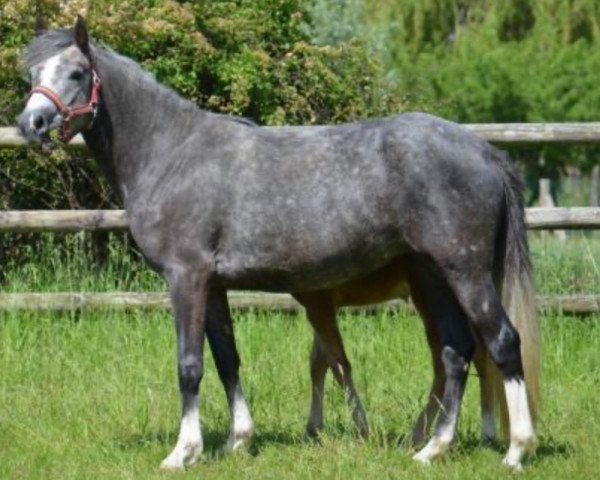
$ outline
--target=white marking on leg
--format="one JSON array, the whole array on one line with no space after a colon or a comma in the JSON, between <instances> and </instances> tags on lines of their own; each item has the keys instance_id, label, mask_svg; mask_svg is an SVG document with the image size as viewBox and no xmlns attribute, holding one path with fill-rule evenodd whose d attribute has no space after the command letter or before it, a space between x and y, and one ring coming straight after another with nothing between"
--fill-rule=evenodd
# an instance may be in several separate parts
<instances>
[{"instance_id":1,"label":"white marking on leg","mask_svg":"<svg viewBox=\"0 0 600 480\"><path fill-rule=\"evenodd\" d=\"M182 417L178 439L175 447L169 455L161 464L161 468L168 470L172 470L181 469L198 461L202 453L203 447L203 441L201 433L198 400L197 394L192 401L192 406Z\"/></svg>"},{"instance_id":2,"label":"white marking on leg","mask_svg":"<svg viewBox=\"0 0 600 480\"><path fill-rule=\"evenodd\" d=\"M429 464L436 458L443 456L449 449L453 440L458 419L456 415L454 418L448 418L447 422L440 428L423 448L413 456L413 459L425 464Z\"/></svg>"},{"instance_id":3,"label":"white marking on leg","mask_svg":"<svg viewBox=\"0 0 600 480\"><path fill-rule=\"evenodd\" d=\"M248 406L244 397L240 382L238 382L234 389L231 410L232 423L230 435L224 448L225 452L234 450L244 446L248 445L254 436L255 432L254 424Z\"/></svg>"},{"instance_id":4,"label":"white marking on leg","mask_svg":"<svg viewBox=\"0 0 600 480\"><path fill-rule=\"evenodd\" d=\"M510 426L510 444L508 452L503 461L503 463L518 470L522 469L521 462L525 454L532 453L535 448L536 439L529 408L525 384L523 380L511 379L504 382Z\"/></svg>"}]
</instances>

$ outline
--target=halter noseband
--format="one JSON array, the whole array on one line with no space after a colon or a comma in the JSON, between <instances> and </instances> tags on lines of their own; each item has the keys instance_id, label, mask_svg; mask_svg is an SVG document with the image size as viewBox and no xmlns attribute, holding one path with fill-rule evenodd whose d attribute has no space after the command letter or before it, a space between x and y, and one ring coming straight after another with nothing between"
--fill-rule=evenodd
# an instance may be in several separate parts
<instances>
[{"instance_id":1,"label":"halter noseband","mask_svg":"<svg viewBox=\"0 0 600 480\"><path fill-rule=\"evenodd\" d=\"M60 138L62 142L67 143L75 136L76 132L72 131L71 126L71 121L77 117L92 113L93 117L88 129L92 126L97 113L97 108L99 100L99 93L101 81L96 71L92 67L91 71L92 79L92 87L90 97L88 103L75 105L70 107L65 105L58 94L48 87L42 86L33 87L30 92L29 98L35 93L39 93L45 96L54 103L63 118L60 134Z\"/></svg>"}]
</instances>

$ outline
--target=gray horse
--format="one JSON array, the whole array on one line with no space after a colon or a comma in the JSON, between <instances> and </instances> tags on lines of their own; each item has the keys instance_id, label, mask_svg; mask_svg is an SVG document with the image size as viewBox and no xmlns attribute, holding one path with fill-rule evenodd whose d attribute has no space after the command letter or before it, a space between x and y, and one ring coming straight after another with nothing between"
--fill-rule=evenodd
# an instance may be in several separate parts
<instances>
[{"instance_id":1,"label":"gray horse","mask_svg":"<svg viewBox=\"0 0 600 480\"><path fill-rule=\"evenodd\" d=\"M418 113L337 126L267 128L236 118L203 111L159 84L132 61L89 41L84 21L79 17L73 30L52 30L36 36L26 51L25 62L34 88L18 122L24 138L43 143L52 129L59 129L64 141L81 131L89 148L121 196L130 222L131 232L148 261L169 283L177 333L178 371L183 410L177 445L161 466L178 469L196 462L203 449L199 420L199 386L203 373L203 339L206 332L231 410L232 428L226 447L236 448L253 436L254 428L238 375L239 365L226 293L229 288L289 292L304 305L316 335L311 356L312 402L308 431L315 434L322 425L323 382L328 368L347 392L357 427L366 434L366 415L352 381L351 370L336 323L336 309L343 305L374 303L410 294L424 321L434 363L434 382L428 402L413 431L413 440L422 441L435 417L434 434L414 458L425 463L445 453L453 440L470 362L474 359L481 381L484 437L494 437L493 404L505 400L511 443L503 462L517 469L536 444L532 417L538 397L539 355L538 327L533 310L533 295L519 179L504 153L449 121Z\"/></svg>"}]
</instances>

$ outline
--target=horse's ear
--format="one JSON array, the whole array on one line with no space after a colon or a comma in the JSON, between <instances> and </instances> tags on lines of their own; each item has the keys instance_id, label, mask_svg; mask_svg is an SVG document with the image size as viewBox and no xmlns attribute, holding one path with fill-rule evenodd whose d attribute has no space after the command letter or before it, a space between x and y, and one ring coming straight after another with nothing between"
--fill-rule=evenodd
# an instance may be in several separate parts
<instances>
[{"instance_id":1,"label":"horse's ear","mask_svg":"<svg viewBox=\"0 0 600 480\"><path fill-rule=\"evenodd\" d=\"M87 29L84 18L78 14L74 29L74 33L75 43L84 54L89 55L89 42Z\"/></svg>"},{"instance_id":2,"label":"horse's ear","mask_svg":"<svg viewBox=\"0 0 600 480\"><path fill-rule=\"evenodd\" d=\"M37 2L36 7L35 31L35 33L36 37L40 36L46 31L48 27L46 19L41 14L39 6L39 2Z\"/></svg>"}]
</instances>

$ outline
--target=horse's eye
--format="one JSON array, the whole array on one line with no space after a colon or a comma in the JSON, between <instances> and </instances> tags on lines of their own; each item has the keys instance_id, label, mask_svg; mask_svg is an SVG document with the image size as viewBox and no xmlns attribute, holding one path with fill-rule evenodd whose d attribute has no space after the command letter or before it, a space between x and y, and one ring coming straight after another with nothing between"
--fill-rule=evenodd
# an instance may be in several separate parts
<instances>
[{"instance_id":1,"label":"horse's eye","mask_svg":"<svg viewBox=\"0 0 600 480\"><path fill-rule=\"evenodd\" d=\"M83 72L79 70L75 70L70 74L69 78L74 81L80 81L83 77Z\"/></svg>"}]
</instances>

